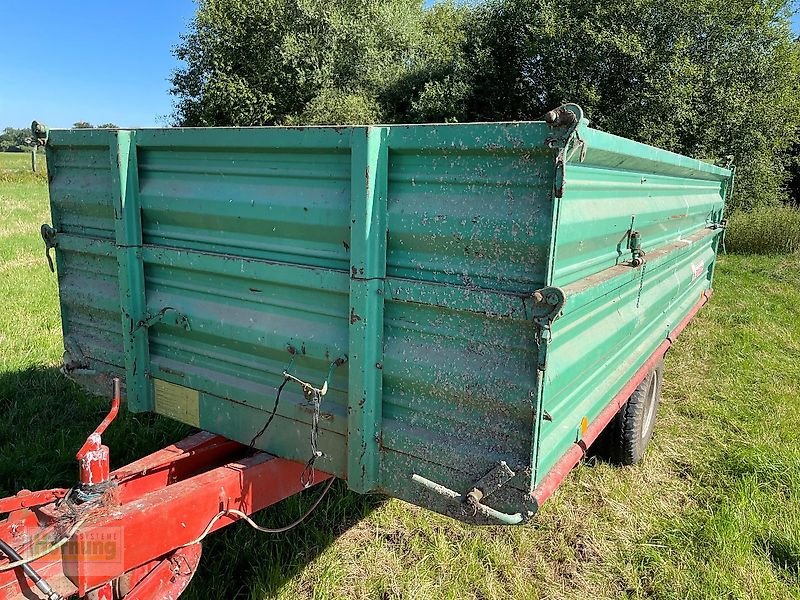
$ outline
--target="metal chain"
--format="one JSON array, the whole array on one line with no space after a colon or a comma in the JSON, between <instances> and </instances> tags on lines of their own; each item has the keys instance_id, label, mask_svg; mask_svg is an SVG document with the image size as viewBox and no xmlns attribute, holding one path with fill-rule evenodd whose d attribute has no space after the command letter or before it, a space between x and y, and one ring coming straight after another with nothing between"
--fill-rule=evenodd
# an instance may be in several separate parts
<instances>
[{"instance_id":1,"label":"metal chain","mask_svg":"<svg viewBox=\"0 0 800 600\"><path fill-rule=\"evenodd\" d=\"M645 275L645 271L647 266L646 262L641 265L641 273L639 286L637 294L636 304L636 308L639 308L643 287Z\"/></svg>"},{"instance_id":2,"label":"metal chain","mask_svg":"<svg viewBox=\"0 0 800 600\"><path fill-rule=\"evenodd\" d=\"M303 471L300 477L301 484L307 488L314 484L315 473L314 466L317 459L325 456L318 448L318 439L320 412L322 397L320 390L312 389L311 396L311 401L313 409L311 431L310 436L311 452L311 456L307 462Z\"/></svg>"}]
</instances>

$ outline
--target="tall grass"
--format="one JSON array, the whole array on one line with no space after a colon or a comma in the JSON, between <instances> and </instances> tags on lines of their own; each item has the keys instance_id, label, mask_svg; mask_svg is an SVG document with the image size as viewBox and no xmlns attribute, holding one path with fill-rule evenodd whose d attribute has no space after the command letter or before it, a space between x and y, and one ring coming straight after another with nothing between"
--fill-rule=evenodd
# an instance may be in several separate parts
<instances>
[{"instance_id":1,"label":"tall grass","mask_svg":"<svg viewBox=\"0 0 800 600\"><path fill-rule=\"evenodd\" d=\"M758 208L751 211L736 211L730 217L726 234L726 246L729 251L744 254L782 254L800 251L800 210L785 206L772 206Z\"/></svg>"}]
</instances>

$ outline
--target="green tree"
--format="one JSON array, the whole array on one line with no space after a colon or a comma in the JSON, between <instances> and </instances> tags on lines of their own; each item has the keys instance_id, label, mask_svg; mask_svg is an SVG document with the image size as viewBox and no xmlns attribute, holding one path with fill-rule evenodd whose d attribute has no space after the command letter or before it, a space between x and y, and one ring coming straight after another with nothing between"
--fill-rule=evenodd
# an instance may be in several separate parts
<instances>
[{"instance_id":1,"label":"green tree","mask_svg":"<svg viewBox=\"0 0 800 600\"><path fill-rule=\"evenodd\" d=\"M438 69L452 60L461 42L456 31L458 20L468 10L449 3L427 11L419 0L200 0L196 16L174 53L187 65L172 75L172 92L177 98L173 122L184 126L391 122L412 111L413 93L424 89L428 71L433 65ZM454 21L449 25L441 22L446 17Z\"/></svg>"},{"instance_id":2,"label":"green tree","mask_svg":"<svg viewBox=\"0 0 800 600\"><path fill-rule=\"evenodd\" d=\"M31 134L30 130L24 129L19 129L11 127L5 127L0 135L0 152L4 152L13 149L22 148L26 146L26 138L30 138Z\"/></svg>"},{"instance_id":3,"label":"green tree","mask_svg":"<svg viewBox=\"0 0 800 600\"><path fill-rule=\"evenodd\" d=\"M565 0L556 5L542 0L493 0L475 9L477 31L463 51L467 61L459 82L468 81L469 93L459 118L473 120L534 119L565 100L581 104L597 128L700 158L718 160L733 154L738 167L736 202L745 206L777 202L785 197L786 161L783 157L796 135L800 121L800 54L789 29L789 3L784 0L671 0L609 0L600 4L583 0ZM453 93L461 94L462 84Z\"/></svg>"},{"instance_id":4,"label":"green tree","mask_svg":"<svg viewBox=\"0 0 800 600\"><path fill-rule=\"evenodd\" d=\"M85 121L79 121L73 124L73 129L91 129L95 128L102 129L115 129L119 128L119 126L111 122L98 125L93 125L92 123Z\"/></svg>"},{"instance_id":5,"label":"green tree","mask_svg":"<svg viewBox=\"0 0 800 600\"><path fill-rule=\"evenodd\" d=\"M176 98L174 122L183 125L240 125L501 120L537 119L546 111L566 101L581 103L597 128L704 159L718 160L733 154L738 166L736 201L745 207L785 200L792 160L791 148L800 124L800 51L789 30L790 0L608 0L602 3L586 0L490 0L475 4L438 3L427 9L420 0L200 0L197 15L175 52L187 65L173 74L172 91Z\"/></svg>"}]
</instances>

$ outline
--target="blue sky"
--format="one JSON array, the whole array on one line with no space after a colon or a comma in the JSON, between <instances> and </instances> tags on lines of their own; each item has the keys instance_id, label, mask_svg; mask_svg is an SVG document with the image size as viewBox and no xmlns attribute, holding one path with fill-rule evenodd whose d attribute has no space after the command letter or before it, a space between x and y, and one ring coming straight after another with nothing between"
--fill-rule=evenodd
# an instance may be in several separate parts
<instances>
[{"instance_id":1,"label":"blue sky","mask_svg":"<svg viewBox=\"0 0 800 600\"><path fill-rule=\"evenodd\" d=\"M0 22L8 34L5 47L0 57L0 126L29 127L32 120L39 120L53 127L68 127L80 119L96 123L113 122L121 126L161 126L172 109L168 78L178 63L170 51L193 16L195 4L190 0L35 0L0 0Z\"/></svg>"},{"instance_id":2,"label":"blue sky","mask_svg":"<svg viewBox=\"0 0 800 600\"><path fill-rule=\"evenodd\" d=\"M98 123L113 122L121 126L163 126L172 108L168 79L177 62L170 51L194 14L193 0L81 0L77 2L66 0L0 0L0 22L6 32L17 32L0 56L0 126L28 127L33 118L54 127L68 127L80 119ZM800 34L800 14L794 16L794 31ZM32 39L34 31L36 43L22 43L23 39Z\"/></svg>"}]
</instances>

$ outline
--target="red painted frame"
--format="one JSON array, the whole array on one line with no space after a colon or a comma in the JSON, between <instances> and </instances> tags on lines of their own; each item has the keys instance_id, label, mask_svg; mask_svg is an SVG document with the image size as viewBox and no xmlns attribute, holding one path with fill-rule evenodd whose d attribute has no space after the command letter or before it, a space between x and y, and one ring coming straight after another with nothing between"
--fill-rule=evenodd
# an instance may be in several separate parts
<instances>
[{"instance_id":1,"label":"red painted frame","mask_svg":"<svg viewBox=\"0 0 800 600\"><path fill-rule=\"evenodd\" d=\"M206 432L201 432L111 473L110 477L116 484L111 503L92 513L70 541L77 550L71 554L57 549L30 564L57 591L65 597L76 594L83 596L93 590L103 590L102 597L111 590L110 581L124 591L126 599L148 599L179 595L190 581L200 556L200 543L193 543L221 510L234 509L250 514L305 490L299 479L304 465L261 452L254 452L245 446ZM38 492L20 492L17 496L0 501L0 510L10 511L6 520L0 523L0 536L15 547L24 549L25 541L19 534L27 529L50 530L65 513L53 501L65 496L66 490L57 489ZM109 529L121 533L121 551L115 564L99 563L84 551L88 542ZM0 572L0 600L42 597L19 568ZM211 528L215 531L233 522L236 518L222 517ZM332 476L318 470L315 481L324 482Z\"/></svg>"}]
</instances>

